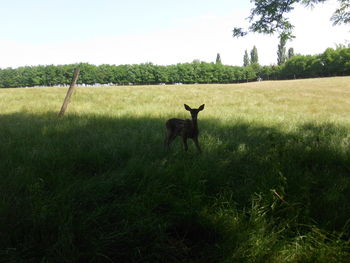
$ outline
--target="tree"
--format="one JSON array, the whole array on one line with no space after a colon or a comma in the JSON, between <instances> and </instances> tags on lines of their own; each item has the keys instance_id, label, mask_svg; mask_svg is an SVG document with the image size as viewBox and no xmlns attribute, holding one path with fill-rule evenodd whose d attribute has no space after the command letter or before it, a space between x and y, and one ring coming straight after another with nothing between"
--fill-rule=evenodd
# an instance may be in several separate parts
<instances>
[{"instance_id":1,"label":"tree","mask_svg":"<svg viewBox=\"0 0 350 263\"><path fill-rule=\"evenodd\" d=\"M251 65L248 66L243 68L243 76L245 81L247 82L253 80L257 78L257 73Z\"/></svg>"},{"instance_id":2,"label":"tree","mask_svg":"<svg viewBox=\"0 0 350 263\"><path fill-rule=\"evenodd\" d=\"M270 80L270 77L272 73L272 67L270 66L265 66L261 67L260 73L260 77L267 80Z\"/></svg>"},{"instance_id":3,"label":"tree","mask_svg":"<svg viewBox=\"0 0 350 263\"><path fill-rule=\"evenodd\" d=\"M236 26L233 31L233 37L241 37L247 35L248 32L254 32L268 34L278 33L280 38L290 39L294 37L292 33L294 26L290 22L286 15L293 10L296 4L301 4L307 6L312 6L316 4L325 2L328 0L252 0L255 6L251 11L252 12L248 18L250 25L248 29L244 29ZM344 24L350 24L350 0L338 0L340 6L335 11L330 21L333 21L333 25Z\"/></svg>"},{"instance_id":4,"label":"tree","mask_svg":"<svg viewBox=\"0 0 350 263\"><path fill-rule=\"evenodd\" d=\"M258 64L258 52L256 47L255 45L251 51L250 56L251 54L250 59L250 63L253 64L255 63Z\"/></svg>"},{"instance_id":5,"label":"tree","mask_svg":"<svg viewBox=\"0 0 350 263\"><path fill-rule=\"evenodd\" d=\"M217 53L216 62L216 64L223 64L221 62L221 58L219 53Z\"/></svg>"},{"instance_id":6,"label":"tree","mask_svg":"<svg viewBox=\"0 0 350 263\"><path fill-rule=\"evenodd\" d=\"M249 56L247 50L245 50L245 53L243 59L243 66L246 67L250 64Z\"/></svg>"},{"instance_id":7,"label":"tree","mask_svg":"<svg viewBox=\"0 0 350 263\"><path fill-rule=\"evenodd\" d=\"M294 55L294 50L292 47L288 49L288 59L291 59Z\"/></svg>"},{"instance_id":8,"label":"tree","mask_svg":"<svg viewBox=\"0 0 350 263\"><path fill-rule=\"evenodd\" d=\"M277 56L277 64L280 65L284 63L287 59L286 52L286 45L287 39L282 37L281 37L278 45Z\"/></svg>"}]
</instances>

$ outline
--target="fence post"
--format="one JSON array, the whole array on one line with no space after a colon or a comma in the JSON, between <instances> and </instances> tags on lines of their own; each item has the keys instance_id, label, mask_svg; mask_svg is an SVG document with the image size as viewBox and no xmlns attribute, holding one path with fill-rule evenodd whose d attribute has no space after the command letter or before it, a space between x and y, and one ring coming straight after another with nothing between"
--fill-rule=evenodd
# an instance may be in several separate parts
<instances>
[{"instance_id":1,"label":"fence post","mask_svg":"<svg viewBox=\"0 0 350 263\"><path fill-rule=\"evenodd\" d=\"M80 68L76 68L74 72L73 78L70 86L68 90L65 98L60 111L58 115L59 117L63 116L65 112L69 102L74 90L80 71Z\"/></svg>"}]
</instances>

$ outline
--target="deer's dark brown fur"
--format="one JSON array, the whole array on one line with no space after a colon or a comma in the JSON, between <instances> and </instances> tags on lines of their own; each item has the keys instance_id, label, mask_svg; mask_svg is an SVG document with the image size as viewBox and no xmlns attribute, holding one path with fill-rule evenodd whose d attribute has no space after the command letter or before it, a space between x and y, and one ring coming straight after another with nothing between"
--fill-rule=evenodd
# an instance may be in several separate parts
<instances>
[{"instance_id":1,"label":"deer's dark brown fur","mask_svg":"<svg viewBox=\"0 0 350 263\"><path fill-rule=\"evenodd\" d=\"M188 105L184 104L186 110L190 111L192 120L186 119L186 120L174 118L167 120L166 125L167 135L165 141L165 147L169 148L172 141L178 136L182 136L185 151L189 150L188 149L187 140L189 138L193 140L198 151L201 152L201 149L199 145L198 138L199 133L197 119L198 113L204 109L204 104L197 109L191 109Z\"/></svg>"}]
</instances>

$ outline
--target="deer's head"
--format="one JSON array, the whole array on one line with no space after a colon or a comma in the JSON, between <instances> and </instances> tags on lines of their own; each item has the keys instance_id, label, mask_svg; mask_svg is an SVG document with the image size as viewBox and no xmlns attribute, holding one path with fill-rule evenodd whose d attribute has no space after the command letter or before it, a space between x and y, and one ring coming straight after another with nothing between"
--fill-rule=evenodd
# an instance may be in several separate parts
<instances>
[{"instance_id":1,"label":"deer's head","mask_svg":"<svg viewBox=\"0 0 350 263\"><path fill-rule=\"evenodd\" d=\"M202 105L197 109L193 109L187 105L185 103L184 106L187 111L190 111L192 119L195 120L197 120L197 116L199 112L203 110L205 105L204 104Z\"/></svg>"}]
</instances>

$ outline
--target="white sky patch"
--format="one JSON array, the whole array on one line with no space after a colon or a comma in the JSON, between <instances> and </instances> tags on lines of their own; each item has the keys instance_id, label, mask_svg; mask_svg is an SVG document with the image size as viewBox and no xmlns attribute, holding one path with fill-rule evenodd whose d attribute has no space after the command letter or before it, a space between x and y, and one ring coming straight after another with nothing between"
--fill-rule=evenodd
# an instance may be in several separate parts
<instances>
[{"instance_id":1,"label":"white sky patch","mask_svg":"<svg viewBox=\"0 0 350 263\"><path fill-rule=\"evenodd\" d=\"M319 4L313 8L298 7L293 13L291 20L295 27L294 33L296 37L289 45L294 47L296 53L307 54L318 54L323 52L326 48L331 47L335 48L339 44L349 44L350 36L350 25L341 25L333 26L330 18L339 5L336 1L332 0L324 4Z\"/></svg>"},{"instance_id":2,"label":"white sky patch","mask_svg":"<svg viewBox=\"0 0 350 263\"><path fill-rule=\"evenodd\" d=\"M214 14L209 14L180 21L176 26L148 34L123 35L97 38L86 41L72 42L68 40L62 44L27 44L0 40L0 68L15 67L28 65L65 64L84 62L95 64L135 64L149 62L156 64L166 65L187 62L191 62L195 59L208 62L215 62L216 53L220 53L223 64L242 66L243 62L243 56L246 49L250 52L255 44L258 50L259 63L263 65L276 64L277 57L276 53L278 42L277 35L273 36L250 34L243 38L237 39L232 37L232 29L236 26L248 25L245 19L249 14L249 9L231 12L224 16L218 16ZM294 33L297 37L292 42L288 42L287 47L293 47L295 53L308 54L317 54L322 52L328 47L333 47L337 44L346 44L350 37L350 26L333 26L329 19L337 6L331 0L328 4L318 5L312 10L308 8L298 7L290 15L291 21L295 26Z\"/></svg>"}]
</instances>

